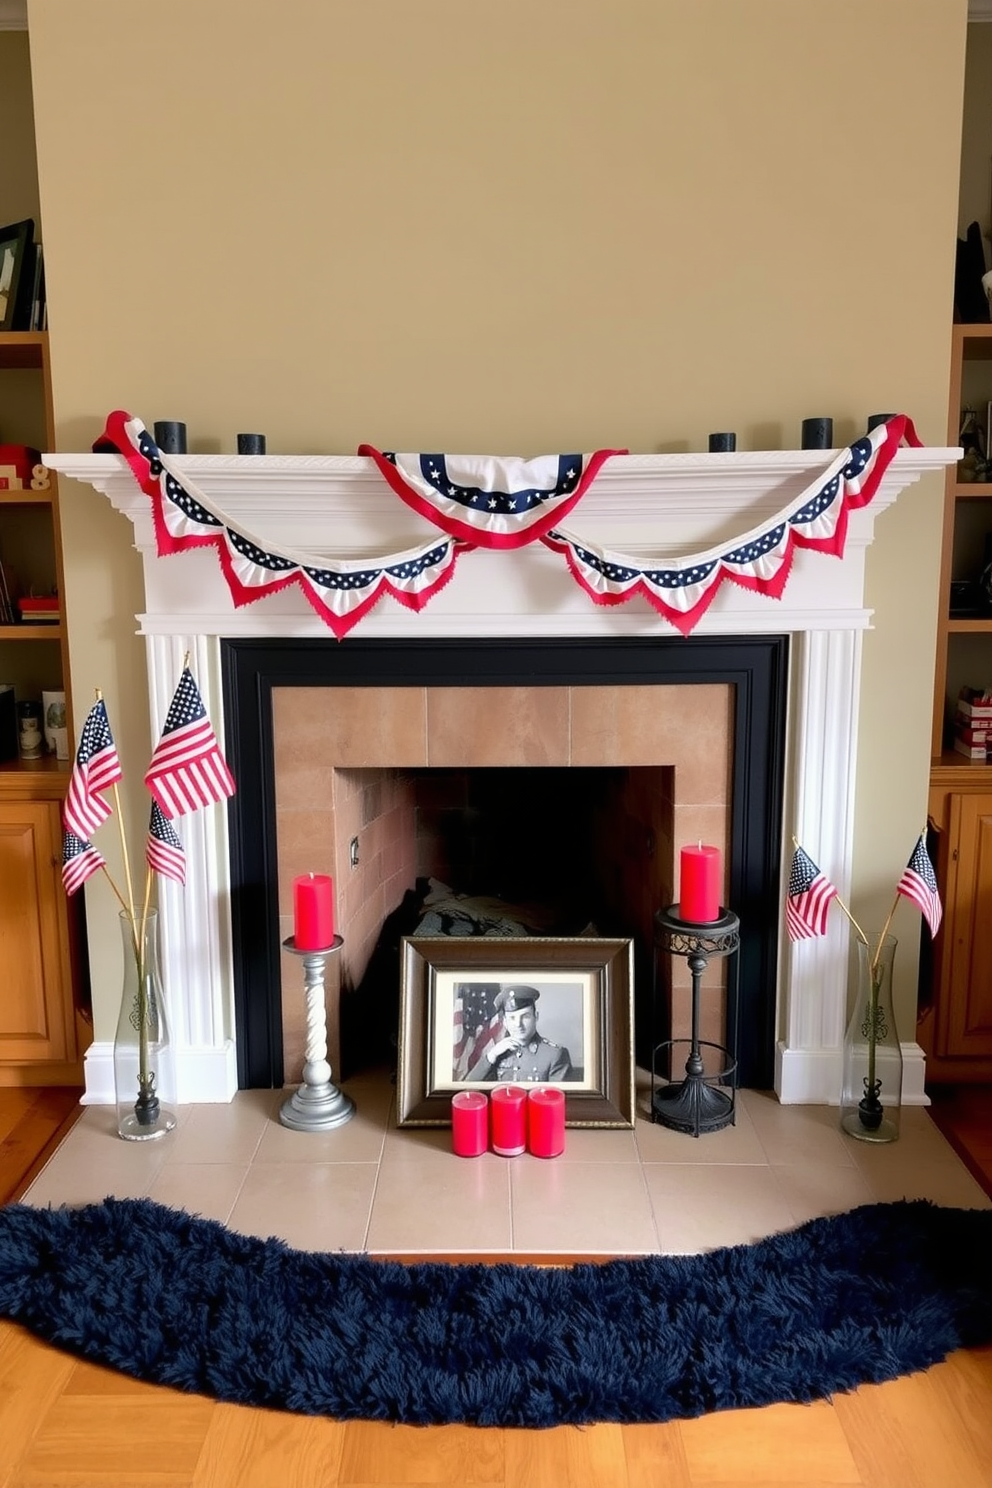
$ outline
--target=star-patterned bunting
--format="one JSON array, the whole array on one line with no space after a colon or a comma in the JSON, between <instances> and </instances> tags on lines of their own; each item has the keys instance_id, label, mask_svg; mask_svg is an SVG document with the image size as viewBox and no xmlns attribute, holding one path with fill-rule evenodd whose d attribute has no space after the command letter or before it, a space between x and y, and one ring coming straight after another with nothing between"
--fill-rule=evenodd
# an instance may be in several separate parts
<instances>
[{"instance_id":1,"label":"star-patterned bunting","mask_svg":"<svg viewBox=\"0 0 992 1488\"><path fill-rule=\"evenodd\" d=\"M411 550L374 560L353 560L298 553L263 542L216 508L158 449L142 422L121 410L111 414L98 448L118 448L152 502L158 552L161 556L204 544L216 547L235 606L242 606L294 584L301 588L316 612L340 639L386 594L417 611L452 578L457 557L475 546L506 551L538 540L563 555L574 578L598 606L614 606L641 595L683 635L693 631L726 580L774 599L782 595L797 548L843 556L849 512L869 504L900 443L920 444L908 417L895 414L845 450L781 512L729 544L685 556L644 561L599 546L564 524L606 461L624 450L542 456L535 459L382 452L368 444L359 447L399 497L443 534Z\"/></svg>"}]
</instances>

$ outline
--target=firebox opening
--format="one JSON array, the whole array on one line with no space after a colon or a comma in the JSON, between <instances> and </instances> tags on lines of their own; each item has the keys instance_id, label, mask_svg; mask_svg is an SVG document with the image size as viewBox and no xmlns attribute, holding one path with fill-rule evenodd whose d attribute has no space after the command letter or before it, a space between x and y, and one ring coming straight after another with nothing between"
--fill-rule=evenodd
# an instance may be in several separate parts
<instances>
[{"instance_id":1,"label":"firebox opening","mask_svg":"<svg viewBox=\"0 0 992 1488\"><path fill-rule=\"evenodd\" d=\"M672 901L673 768L567 768L335 770L334 790L346 821L354 819L345 802L355 795L361 818L359 864L367 860L369 885L345 882L341 982L341 1075L345 1077L394 1060L399 1016L400 939L405 934L473 936L630 937L634 942L635 983L642 1006L634 1024L646 1030L656 1022L646 994L652 983L652 916L659 904ZM372 879L383 877L385 862L406 864L402 902L388 911L372 947L364 946L361 932L353 935L346 915L367 902ZM351 838L336 844L337 861L351 863Z\"/></svg>"},{"instance_id":2,"label":"firebox opening","mask_svg":"<svg viewBox=\"0 0 992 1488\"><path fill-rule=\"evenodd\" d=\"M780 902L779 885L789 652L787 635L705 637L486 637L356 640L339 643L299 638L229 638L221 641L226 749L239 789L228 805L234 1010L241 1087L285 1084L288 1005L300 1017L299 969L281 945L292 932L291 874L322 866L329 841L345 843L338 887L356 897L346 908L349 948L373 948L383 928L387 883L391 905L399 905L417 872L417 863L381 858L374 881L362 876L378 860L372 843L361 844L359 869L350 870L348 848L362 827L363 795L356 778L386 767L398 773L467 766L467 740L477 743L472 768L535 768L539 783L546 769L629 768L633 777L664 764L691 780L714 748L716 736L701 727L703 701L724 690L730 731L722 741L728 903L741 918L738 994L726 1011L743 1084L770 1089L774 1061ZM330 821L329 776L356 776L352 823ZM699 797L676 788L674 835L679 842L697 837ZM337 991L328 977L328 1040L338 1039ZM650 909L670 901L672 885L658 882ZM535 710L530 724L519 715L525 698ZM390 831L386 843L405 839Z\"/></svg>"},{"instance_id":3,"label":"firebox opening","mask_svg":"<svg viewBox=\"0 0 992 1488\"><path fill-rule=\"evenodd\" d=\"M441 879L467 895L489 895L520 904L531 903L550 933L577 934L586 921L622 916L637 874L657 860L657 840L671 841L671 769L569 768L427 770L408 773L415 797L418 875Z\"/></svg>"}]
</instances>

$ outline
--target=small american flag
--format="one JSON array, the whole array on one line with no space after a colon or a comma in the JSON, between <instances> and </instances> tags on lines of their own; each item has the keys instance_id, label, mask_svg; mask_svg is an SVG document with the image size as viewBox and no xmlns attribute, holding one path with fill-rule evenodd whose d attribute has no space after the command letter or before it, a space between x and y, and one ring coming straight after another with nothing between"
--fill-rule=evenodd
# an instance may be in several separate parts
<instances>
[{"instance_id":1,"label":"small american flag","mask_svg":"<svg viewBox=\"0 0 992 1488\"><path fill-rule=\"evenodd\" d=\"M146 846L146 862L149 869L172 879L181 885L185 884L186 869L184 852L181 841L172 823L163 813L157 802L152 802Z\"/></svg>"},{"instance_id":2,"label":"small american flag","mask_svg":"<svg viewBox=\"0 0 992 1488\"><path fill-rule=\"evenodd\" d=\"M838 891L800 846L796 848L791 867L786 902L786 922L789 935L792 940L821 936L826 933L827 916L830 903Z\"/></svg>"},{"instance_id":3,"label":"small american flag","mask_svg":"<svg viewBox=\"0 0 992 1488\"><path fill-rule=\"evenodd\" d=\"M931 937L936 936L942 917L942 909L935 872L926 848L925 834L921 833L907 866L897 886L897 893L911 900L922 912L930 930Z\"/></svg>"},{"instance_id":4,"label":"small american flag","mask_svg":"<svg viewBox=\"0 0 992 1488\"><path fill-rule=\"evenodd\" d=\"M65 891L69 896L85 883L88 878L105 866L105 860L99 852L89 841L82 839L67 829L63 835L63 852L62 879Z\"/></svg>"},{"instance_id":5,"label":"small american flag","mask_svg":"<svg viewBox=\"0 0 992 1488\"><path fill-rule=\"evenodd\" d=\"M110 727L104 702L100 699L92 707L82 730L66 797L63 806L63 822L66 830L86 843L92 832L112 814L112 807L103 799L102 792L122 779L122 771Z\"/></svg>"},{"instance_id":6,"label":"small american flag","mask_svg":"<svg viewBox=\"0 0 992 1488\"><path fill-rule=\"evenodd\" d=\"M453 1079L466 1080L468 1073L490 1044L498 1039L502 1026L502 1016L494 1009L494 999L499 990L499 984L462 984L456 990L453 1036Z\"/></svg>"},{"instance_id":7,"label":"small american flag","mask_svg":"<svg viewBox=\"0 0 992 1488\"><path fill-rule=\"evenodd\" d=\"M189 669L185 667L167 715L161 739L155 750L144 779L151 793L166 816L173 817L197 810L234 794L235 783L208 718L198 689Z\"/></svg>"}]
</instances>

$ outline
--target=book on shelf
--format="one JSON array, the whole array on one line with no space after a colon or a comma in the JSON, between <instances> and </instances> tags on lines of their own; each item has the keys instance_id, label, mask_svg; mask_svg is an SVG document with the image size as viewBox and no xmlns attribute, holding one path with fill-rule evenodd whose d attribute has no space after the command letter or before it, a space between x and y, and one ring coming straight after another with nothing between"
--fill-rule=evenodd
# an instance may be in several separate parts
<instances>
[{"instance_id":1,"label":"book on shelf","mask_svg":"<svg viewBox=\"0 0 992 1488\"><path fill-rule=\"evenodd\" d=\"M959 716L973 722L983 719L992 720L992 694L986 690L969 687L962 687L956 705L956 711Z\"/></svg>"},{"instance_id":2,"label":"book on shelf","mask_svg":"<svg viewBox=\"0 0 992 1488\"><path fill-rule=\"evenodd\" d=\"M2 560L0 560L0 624L7 625L15 623L15 615L11 601L9 587Z\"/></svg>"},{"instance_id":3,"label":"book on shelf","mask_svg":"<svg viewBox=\"0 0 992 1488\"><path fill-rule=\"evenodd\" d=\"M954 739L971 746L983 746L992 750L992 722L982 721L979 725L972 727L958 720L954 727Z\"/></svg>"},{"instance_id":4,"label":"book on shelf","mask_svg":"<svg viewBox=\"0 0 992 1488\"><path fill-rule=\"evenodd\" d=\"M32 242L27 248L16 297L12 330L33 332L42 329L45 316L45 283L43 249L41 244Z\"/></svg>"},{"instance_id":5,"label":"book on shelf","mask_svg":"<svg viewBox=\"0 0 992 1488\"><path fill-rule=\"evenodd\" d=\"M15 697L15 689L13 683L0 683L0 760L16 759L18 754Z\"/></svg>"},{"instance_id":6,"label":"book on shelf","mask_svg":"<svg viewBox=\"0 0 992 1488\"><path fill-rule=\"evenodd\" d=\"M57 624L62 618L61 602L58 594L48 596L27 596L19 598L16 604L22 623L39 624Z\"/></svg>"},{"instance_id":7,"label":"book on shelf","mask_svg":"<svg viewBox=\"0 0 992 1488\"><path fill-rule=\"evenodd\" d=\"M972 745L956 737L952 743L955 752L974 762L983 762L987 760L989 753L986 744Z\"/></svg>"},{"instance_id":8,"label":"book on shelf","mask_svg":"<svg viewBox=\"0 0 992 1488\"><path fill-rule=\"evenodd\" d=\"M43 330L47 324L44 261L42 244L35 245L29 330L35 332Z\"/></svg>"}]
</instances>

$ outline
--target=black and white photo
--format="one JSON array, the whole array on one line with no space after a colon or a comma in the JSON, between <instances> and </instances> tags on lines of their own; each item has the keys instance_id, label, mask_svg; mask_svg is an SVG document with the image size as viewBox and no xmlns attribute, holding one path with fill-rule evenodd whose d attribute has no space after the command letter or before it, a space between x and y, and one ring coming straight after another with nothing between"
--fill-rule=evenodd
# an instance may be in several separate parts
<instances>
[{"instance_id":1,"label":"black and white photo","mask_svg":"<svg viewBox=\"0 0 992 1488\"><path fill-rule=\"evenodd\" d=\"M398 1125L449 1125L451 1095L466 1088L490 1091L499 1083L559 1085L566 1096L566 1125L633 1126L632 942L628 939L409 936L402 941L398 1085Z\"/></svg>"}]
</instances>

